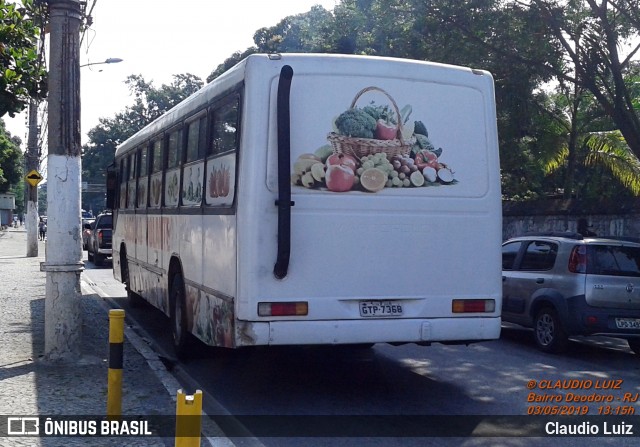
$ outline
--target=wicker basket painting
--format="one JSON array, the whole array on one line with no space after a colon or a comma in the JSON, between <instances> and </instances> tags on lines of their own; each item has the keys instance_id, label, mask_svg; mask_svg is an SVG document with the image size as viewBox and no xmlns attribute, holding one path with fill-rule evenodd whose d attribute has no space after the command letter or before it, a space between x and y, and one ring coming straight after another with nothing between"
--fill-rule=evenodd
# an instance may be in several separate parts
<instances>
[{"instance_id":1,"label":"wicker basket painting","mask_svg":"<svg viewBox=\"0 0 640 447\"><path fill-rule=\"evenodd\" d=\"M407 139L403 139L402 134L403 129L401 112L392 96L382 89L374 86L370 86L363 89L356 94L350 106L351 109L355 108L357 102L361 96L370 91L377 91L383 94L388 98L392 105L397 117L397 130L396 134L399 138L388 140L374 139L353 137L342 135L332 132L326 137L333 149L334 153L350 155L359 159L366 156L378 153L386 153L390 157L397 155L404 155L409 153L416 140L414 136Z\"/></svg>"}]
</instances>

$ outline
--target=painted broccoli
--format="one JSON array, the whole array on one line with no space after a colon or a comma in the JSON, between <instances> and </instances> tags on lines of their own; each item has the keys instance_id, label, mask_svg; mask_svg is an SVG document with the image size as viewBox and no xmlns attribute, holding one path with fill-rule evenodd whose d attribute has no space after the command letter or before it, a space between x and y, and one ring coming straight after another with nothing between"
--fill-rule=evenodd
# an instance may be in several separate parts
<instances>
[{"instance_id":1,"label":"painted broccoli","mask_svg":"<svg viewBox=\"0 0 640 447\"><path fill-rule=\"evenodd\" d=\"M374 134L377 124L375 119L369 114L358 108L352 108L342 113L336 118L335 123L338 132L342 135L359 138L374 138Z\"/></svg>"}]
</instances>

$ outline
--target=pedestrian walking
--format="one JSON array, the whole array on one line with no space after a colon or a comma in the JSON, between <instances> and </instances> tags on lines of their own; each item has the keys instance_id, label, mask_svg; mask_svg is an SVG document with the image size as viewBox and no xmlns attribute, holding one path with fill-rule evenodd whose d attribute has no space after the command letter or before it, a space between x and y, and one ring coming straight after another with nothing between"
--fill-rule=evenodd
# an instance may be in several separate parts
<instances>
[{"instance_id":1,"label":"pedestrian walking","mask_svg":"<svg viewBox=\"0 0 640 447\"><path fill-rule=\"evenodd\" d=\"M43 241L45 240L46 230L46 224L42 218L40 218L39 227L39 240Z\"/></svg>"}]
</instances>

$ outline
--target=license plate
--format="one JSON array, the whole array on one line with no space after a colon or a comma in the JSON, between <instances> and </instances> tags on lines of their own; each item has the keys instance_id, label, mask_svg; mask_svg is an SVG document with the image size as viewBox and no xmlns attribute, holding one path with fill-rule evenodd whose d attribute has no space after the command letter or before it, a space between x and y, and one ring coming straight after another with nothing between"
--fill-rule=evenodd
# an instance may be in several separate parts
<instances>
[{"instance_id":1,"label":"license plate","mask_svg":"<svg viewBox=\"0 0 640 447\"><path fill-rule=\"evenodd\" d=\"M393 301L361 301L359 304L361 317L384 317L401 316L403 313L402 305Z\"/></svg>"},{"instance_id":2,"label":"license plate","mask_svg":"<svg viewBox=\"0 0 640 447\"><path fill-rule=\"evenodd\" d=\"M616 326L619 329L640 329L640 319L635 319L615 318Z\"/></svg>"}]
</instances>

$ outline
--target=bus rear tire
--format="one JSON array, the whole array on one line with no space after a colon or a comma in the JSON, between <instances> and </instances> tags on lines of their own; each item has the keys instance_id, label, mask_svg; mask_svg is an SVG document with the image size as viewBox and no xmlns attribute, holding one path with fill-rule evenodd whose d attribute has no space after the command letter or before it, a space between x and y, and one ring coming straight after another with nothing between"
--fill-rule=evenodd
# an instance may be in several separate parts
<instances>
[{"instance_id":1,"label":"bus rear tire","mask_svg":"<svg viewBox=\"0 0 640 447\"><path fill-rule=\"evenodd\" d=\"M186 302L186 297L184 281L180 273L176 273L173 277L170 293L170 315L173 343L176 356L181 360L187 359L189 354L190 336L187 327Z\"/></svg>"},{"instance_id":2,"label":"bus rear tire","mask_svg":"<svg viewBox=\"0 0 640 447\"><path fill-rule=\"evenodd\" d=\"M98 266L102 266L105 258L104 255L98 253L94 253L93 256L93 261L94 265Z\"/></svg>"}]
</instances>

